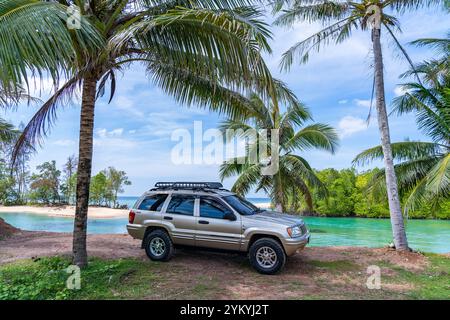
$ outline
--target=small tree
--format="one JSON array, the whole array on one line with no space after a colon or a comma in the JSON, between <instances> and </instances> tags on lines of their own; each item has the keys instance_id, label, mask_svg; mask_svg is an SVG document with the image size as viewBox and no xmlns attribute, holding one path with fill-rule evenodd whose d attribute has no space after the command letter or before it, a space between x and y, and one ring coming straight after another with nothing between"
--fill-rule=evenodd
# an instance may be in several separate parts
<instances>
[{"instance_id":1,"label":"small tree","mask_svg":"<svg viewBox=\"0 0 450 320\"><path fill-rule=\"evenodd\" d=\"M65 200L66 201L70 204L73 199L75 195L76 187L76 181L74 181L73 176L76 175L77 165L78 160L76 156L72 155L67 158L66 164L65 162L63 169L64 175L64 184L61 185L61 190L64 196Z\"/></svg>"},{"instance_id":2,"label":"small tree","mask_svg":"<svg viewBox=\"0 0 450 320\"><path fill-rule=\"evenodd\" d=\"M107 177L108 183L108 187L110 191L111 200L113 204L114 209L117 205L117 201L118 193L123 193L124 191L123 186L126 185L131 185L131 181L129 181L125 171L120 171L116 169L113 167L109 167L108 169L104 170L104 172Z\"/></svg>"},{"instance_id":3,"label":"small tree","mask_svg":"<svg viewBox=\"0 0 450 320\"><path fill-rule=\"evenodd\" d=\"M97 205L102 205L102 203L105 203L108 198L108 183L106 175L102 172L100 172L96 175L91 178L90 191L90 202Z\"/></svg>"},{"instance_id":4,"label":"small tree","mask_svg":"<svg viewBox=\"0 0 450 320\"><path fill-rule=\"evenodd\" d=\"M39 173L31 175L31 179L30 190L31 190L30 197L35 200L43 202L47 204L51 202L55 203L60 201L59 190L60 180L61 171L56 168L56 161L52 160L51 162L46 162L36 167Z\"/></svg>"}]
</instances>

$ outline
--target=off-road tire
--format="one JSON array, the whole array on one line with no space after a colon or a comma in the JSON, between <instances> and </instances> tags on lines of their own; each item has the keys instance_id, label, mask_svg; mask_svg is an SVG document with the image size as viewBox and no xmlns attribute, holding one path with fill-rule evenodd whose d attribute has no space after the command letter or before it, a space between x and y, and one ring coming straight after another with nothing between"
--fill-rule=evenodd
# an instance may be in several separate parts
<instances>
[{"instance_id":1,"label":"off-road tire","mask_svg":"<svg viewBox=\"0 0 450 320\"><path fill-rule=\"evenodd\" d=\"M144 241L144 248L147 255L152 261L168 261L172 258L174 251L173 243L169 235L165 231L161 230L154 230L147 235ZM156 241L159 239L163 241L164 247L163 251L160 255L156 255L154 251L151 248L152 240Z\"/></svg>"},{"instance_id":2,"label":"off-road tire","mask_svg":"<svg viewBox=\"0 0 450 320\"><path fill-rule=\"evenodd\" d=\"M279 242L274 239L270 238L261 238L254 242L251 246L249 250L249 259L251 264L259 273L272 275L277 273L284 267L286 260L286 255L282 246ZM276 261L273 266L262 266L257 258L257 252L261 249L266 247L272 249L276 256Z\"/></svg>"}]
</instances>

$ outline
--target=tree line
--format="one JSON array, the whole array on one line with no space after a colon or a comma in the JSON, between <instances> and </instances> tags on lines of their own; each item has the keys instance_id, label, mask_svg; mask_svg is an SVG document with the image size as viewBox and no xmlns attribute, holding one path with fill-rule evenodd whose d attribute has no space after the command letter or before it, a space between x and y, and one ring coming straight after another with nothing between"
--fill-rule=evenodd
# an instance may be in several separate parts
<instances>
[{"instance_id":1,"label":"tree line","mask_svg":"<svg viewBox=\"0 0 450 320\"><path fill-rule=\"evenodd\" d=\"M384 188L374 188L372 181L378 177L383 170L378 168L371 169L363 172L358 172L353 168L338 170L331 168L316 171L316 175L327 187L327 193L325 198L317 191L313 191L313 202L314 212L304 212L316 215L338 217L356 217L379 218L389 218L389 209L386 192ZM442 201L438 207L434 207L432 203L423 203L412 210L404 211L404 215L409 218L432 219L450 219L450 199L447 198ZM295 204L290 209L300 211L305 210L304 206ZM400 198L403 209L409 197L405 194Z\"/></svg>"},{"instance_id":2,"label":"tree line","mask_svg":"<svg viewBox=\"0 0 450 320\"><path fill-rule=\"evenodd\" d=\"M4 159L0 160L0 204L7 205L41 204L50 205L75 204L76 198L77 164L77 157L73 155L68 157L61 170L58 168L55 160L45 162L37 166L35 171L31 172L28 167L27 162L28 158L24 158L12 168ZM121 207L117 200L119 194L124 192L123 186L132 184L125 172L110 166L102 170L91 178L89 203L93 205L117 208Z\"/></svg>"}]
</instances>

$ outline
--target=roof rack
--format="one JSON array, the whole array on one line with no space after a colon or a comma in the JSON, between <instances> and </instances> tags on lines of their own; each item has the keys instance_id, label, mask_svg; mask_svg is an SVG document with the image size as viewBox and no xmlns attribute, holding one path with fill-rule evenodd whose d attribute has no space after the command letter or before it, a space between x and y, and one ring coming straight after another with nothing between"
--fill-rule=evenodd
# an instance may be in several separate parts
<instances>
[{"instance_id":1,"label":"roof rack","mask_svg":"<svg viewBox=\"0 0 450 320\"><path fill-rule=\"evenodd\" d=\"M154 186L158 189L223 189L223 185L221 183L217 182L157 182Z\"/></svg>"}]
</instances>

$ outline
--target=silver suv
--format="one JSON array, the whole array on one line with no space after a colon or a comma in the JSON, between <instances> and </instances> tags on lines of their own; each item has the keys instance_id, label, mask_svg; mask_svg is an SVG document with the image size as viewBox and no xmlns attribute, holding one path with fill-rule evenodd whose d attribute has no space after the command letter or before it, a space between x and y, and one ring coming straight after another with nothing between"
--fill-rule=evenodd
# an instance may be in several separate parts
<instances>
[{"instance_id":1,"label":"silver suv","mask_svg":"<svg viewBox=\"0 0 450 320\"><path fill-rule=\"evenodd\" d=\"M160 261L168 261L174 253L174 246L192 246L202 248L209 248L243 252L248 253L249 259L253 267L259 272L265 274L273 274L281 270L285 263L286 257L292 255L299 249L303 249L310 239L310 234L302 220L295 216L259 209L250 202L223 188L220 183L202 182L159 182L139 199L129 214L128 232L133 238L142 239L142 246L151 260Z\"/></svg>"}]
</instances>

